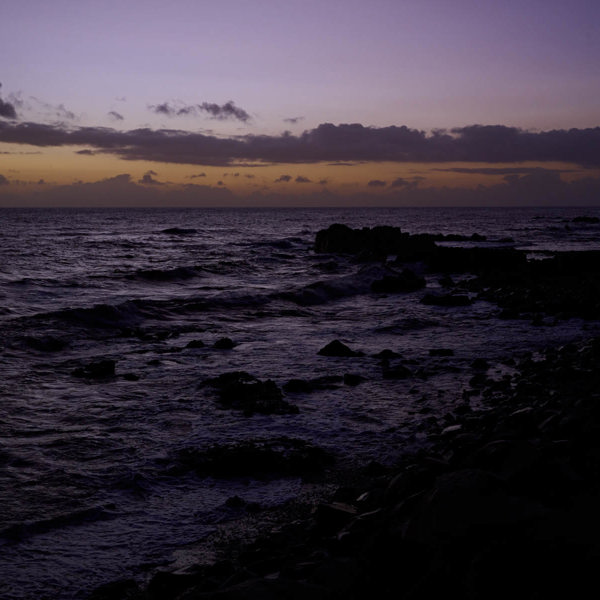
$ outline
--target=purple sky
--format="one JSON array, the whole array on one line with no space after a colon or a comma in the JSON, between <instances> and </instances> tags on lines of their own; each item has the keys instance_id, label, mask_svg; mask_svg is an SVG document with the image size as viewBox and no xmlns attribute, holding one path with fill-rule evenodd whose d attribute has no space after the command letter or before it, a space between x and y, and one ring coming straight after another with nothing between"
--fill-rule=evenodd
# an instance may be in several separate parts
<instances>
[{"instance_id":1,"label":"purple sky","mask_svg":"<svg viewBox=\"0 0 600 600\"><path fill-rule=\"evenodd\" d=\"M14 125L7 104L14 108L18 123L28 122L60 128L105 127L124 132L142 128L201 133L219 138L235 136L278 136L288 129L295 137L324 123L343 124L354 123L376 128L402 125L425 132L477 124L510 126L530 131L597 127L600 123L600 8L598 0L549 1L431 0L412 1L292 0L285 2L271 0L206 2L194 0L128 2L108 0L24 0L5 4L0 10L0 125ZM97 161L97 170L107 176L119 174ZM11 180L0 155L0 173ZM64 166L55 181L65 181ZM387 177L375 171L371 181ZM39 165L41 177L49 174Z\"/></svg>"}]
</instances>

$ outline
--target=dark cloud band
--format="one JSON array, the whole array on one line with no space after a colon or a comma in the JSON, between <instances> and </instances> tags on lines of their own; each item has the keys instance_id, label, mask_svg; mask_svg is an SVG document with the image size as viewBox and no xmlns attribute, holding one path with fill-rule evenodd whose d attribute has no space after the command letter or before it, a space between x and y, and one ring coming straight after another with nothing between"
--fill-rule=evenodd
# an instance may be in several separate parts
<instances>
[{"instance_id":1,"label":"dark cloud band","mask_svg":"<svg viewBox=\"0 0 600 600\"><path fill-rule=\"evenodd\" d=\"M129 160L148 160L160 162L217 166L229 166L247 161L279 163L378 161L407 162L486 162L557 161L574 163L584 166L600 166L600 127L595 128L530 132L510 127L477 125L431 134L401 126L376 128L355 124L324 124L295 136L288 133L279 136L249 135L227 138L170 129L140 129L122 132L110 128L94 127L69 128L64 126L0 121L0 142L28 144L41 147L70 145L85 146Z\"/></svg>"}]
</instances>

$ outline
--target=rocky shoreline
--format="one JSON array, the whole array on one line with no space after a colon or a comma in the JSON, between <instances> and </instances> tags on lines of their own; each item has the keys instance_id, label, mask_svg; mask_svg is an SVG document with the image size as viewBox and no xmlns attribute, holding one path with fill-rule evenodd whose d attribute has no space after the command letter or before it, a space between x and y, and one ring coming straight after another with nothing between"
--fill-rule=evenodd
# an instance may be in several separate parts
<instances>
[{"instance_id":1,"label":"rocky shoreline","mask_svg":"<svg viewBox=\"0 0 600 600\"><path fill-rule=\"evenodd\" d=\"M600 556L600 375L600 337L522 356L505 358L503 374L492 377L486 360L479 358L462 403L446 413L428 418L429 447L404 458L392 469L374 463L351 475L326 498L288 506L257 538L242 544L231 540L212 561L181 570L157 572L143 589L133 580L116 581L95 590L89 600L297 599L376 598L426 599L440 596L477 599L582 597L595 587L596 564ZM396 253L397 264L413 268L414 261L444 275L467 272L472 276L456 284L447 276L444 294L437 297L483 299L497 303L504 318L527 318L540 325L551 325L552 320L575 316L598 319L598 274L595 253L564 253L539 263L527 262L524 253L508 248L441 248L424 236L409 236L391 228L365 231L335 226L318 234L315 251L352 254L362 261ZM291 440L278 440L290 451L299 452L304 464L291 455L293 465L316 465L312 451ZM186 457L188 468L215 468L205 457ZM276 460L264 446L240 449ZM264 383L240 380L240 375L231 385L253 385L258 394ZM228 388L218 381L222 401L228 401ZM400 272L400 285L416 279ZM251 410L257 410L259 399L252 398Z\"/></svg>"}]
</instances>

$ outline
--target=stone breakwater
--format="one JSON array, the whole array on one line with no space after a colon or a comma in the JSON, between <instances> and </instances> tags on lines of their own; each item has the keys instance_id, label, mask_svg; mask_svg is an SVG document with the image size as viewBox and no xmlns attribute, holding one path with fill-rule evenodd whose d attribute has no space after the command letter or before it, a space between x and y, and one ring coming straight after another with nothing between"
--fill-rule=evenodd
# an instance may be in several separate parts
<instances>
[{"instance_id":1,"label":"stone breakwater","mask_svg":"<svg viewBox=\"0 0 600 600\"><path fill-rule=\"evenodd\" d=\"M471 365L474 373L459 405L426 420L429 445L389 468L373 463L349 477L325 500L283 506L273 526L251 541L225 543L212 560L175 571L158 571L144 587L129 579L98 587L91 600L293 599L382 598L426 599L439 597L479 599L585 597L588 589L595 589L600 543L600 426L600 337L505 359L500 372L480 358ZM598 318L597 299L598 266L592 253L562 253L541 262L528 262L524 254L510 249L508 263L499 258L507 249L487 248L446 249L433 246L411 248L410 236L402 238L405 256L445 275L446 296L455 297L467 293L497 303L504 318L528 318L550 327L553 319L573 317ZM224 459L249 454L285 470L327 477L327 457L299 441L287 439L248 448L222 448L208 456L186 457L186 468L219 470ZM378 260L391 249L380 244L384 237L336 226L335 236L346 234L357 242L335 246L323 232L317 250L354 254L362 260ZM450 275L466 272L473 276L454 283ZM252 393L261 389L258 381L244 381ZM244 504L242 499L232 497L231 506ZM335 346L336 356L346 349Z\"/></svg>"}]
</instances>

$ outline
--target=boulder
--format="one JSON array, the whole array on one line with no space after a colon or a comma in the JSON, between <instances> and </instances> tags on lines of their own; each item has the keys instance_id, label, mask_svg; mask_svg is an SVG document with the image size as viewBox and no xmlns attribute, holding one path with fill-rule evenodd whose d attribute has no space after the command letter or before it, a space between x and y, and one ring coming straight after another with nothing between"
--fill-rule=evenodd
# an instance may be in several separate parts
<instances>
[{"instance_id":1,"label":"boulder","mask_svg":"<svg viewBox=\"0 0 600 600\"><path fill-rule=\"evenodd\" d=\"M225 407L242 411L249 416L255 413L264 414L295 414L299 412L298 407L283 400L283 393L272 380L262 381L243 371L237 371L223 374L204 383L218 389L220 402Z\"/></svg>"},{"instance_id":2,"label":"boulder","mask_svg":"<svg viewBox=\"0 0 600 600\"><path fill-rule=\"evenodd\" d=\"M354 357L363 356L363 352L354 351L344 344L338 340L334 340L319 350L317 354L322 356L335 357Z\"/></svg>"},{"instance_id":3,"label":"boulder","mask_svg":"<svg viewBox=\"0 0 600 600\"><path fill-rule=\"evenodd\" d=\"M213 348L218 349L224 350L228 350L232 349L237 345L231 338L227 337L222 337L213 344Z\"/></svg>"},{"instance_id":4,"label":"boulder","mask_svg":"<svg viewBox=\"0 0 600 600\"><path fill-rule=\"evenodd\" d=\"M436 247L433 236L427 234L411 235L402 232L399 227L385 226L379 226L371 228L353 229L343 224L333 224L328 229L317 231L314 248L315 252L322 253L343 253L356 255L360 254L371 259L380 258L390 255L396 255L403 260L411 258L417 259L434 251Z\"/></svg>"},{"instance_id":5,"label":"boulder","mask_svg":"<svg viewBox=\"0 0 600 600\"><path fill-rule=\"evenodd\" d=\"M195 340L191 340L186 346L186 348L202 348L206 345L201 341L203 340L196 339Z\"/></svg>"}]
</instances>

